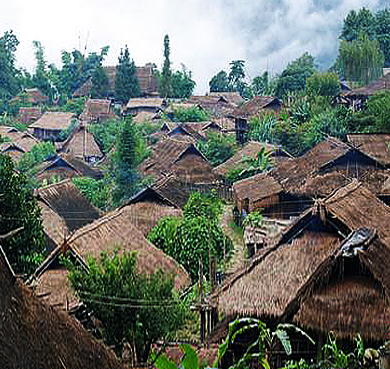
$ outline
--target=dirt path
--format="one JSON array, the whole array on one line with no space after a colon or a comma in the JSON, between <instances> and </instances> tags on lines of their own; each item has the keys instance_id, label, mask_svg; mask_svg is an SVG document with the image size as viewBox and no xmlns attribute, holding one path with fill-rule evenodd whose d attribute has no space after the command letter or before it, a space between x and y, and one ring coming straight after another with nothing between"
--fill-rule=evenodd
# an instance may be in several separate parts
<instances>
[{"instance_id":1,"label":"dirt path","mask_svg":"<svg viewBox=\"0 0 390 369\"><path fill-rule=\"evenodd\" d=\"M227 274L232 273L238 269L244 267L245 258L244 249L244 245L243 240L241 235L237 232L230 226L233 222L233 214L232 212L233 206L226 206L225 211L221 218L220 224L225 234L232 240L234 247L233 253L231 258L228 263L225 271Z\"/></svg>"}]
</instances>

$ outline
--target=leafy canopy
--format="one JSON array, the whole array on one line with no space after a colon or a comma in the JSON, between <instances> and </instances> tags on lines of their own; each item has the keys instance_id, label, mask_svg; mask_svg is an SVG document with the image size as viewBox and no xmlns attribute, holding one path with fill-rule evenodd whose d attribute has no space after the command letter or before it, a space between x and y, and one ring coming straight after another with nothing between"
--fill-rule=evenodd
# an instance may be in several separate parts
<instances>
[{"instance_id":1,"label":"leafy canopy","mask_svg":"<svg viewBox=\"0 0 390 369\"><path fill-rule=\"evenodd\" d=\"M137 258L135 252L109 255L105 252L100 255L99 261L91 257L88 261L88 272L78 268L73 267L68 277L72 286L85 305L90 309L103 324L103 334L105 342L109 345L113 345L117 354L121 356L124 341L129 343L139 363L146 363L152 343L165 337L176 330L183 324L186 313L184 305L180 303L174 289L174 277L163 274L162 269L150 274L139 273L137 269Z\"/></svg>"},{"instance_id":2,"label":"leafy canopy","mask_svg":"<svg viewBox=\"0 0 390 369\"><path fill-rule=\"evenodd\" d=\"M6 155L0 154L0 225L1 233L5 234L21 227L24 228L12 237L2 241L2 246L10 262L16 273L25 274L30 274L38 267L43 260L45 251L45 240L41 217L41 211L36 201L24 175L16 173L11 158Z\"/></svg>"}]
</instances>

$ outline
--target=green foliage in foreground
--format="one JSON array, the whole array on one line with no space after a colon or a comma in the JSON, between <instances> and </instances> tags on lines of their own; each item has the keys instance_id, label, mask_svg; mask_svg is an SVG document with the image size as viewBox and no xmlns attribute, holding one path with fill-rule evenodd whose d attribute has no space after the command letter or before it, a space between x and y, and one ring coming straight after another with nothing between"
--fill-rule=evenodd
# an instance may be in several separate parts
<instances>
[{"instance_id":1,"label":"green foliage in foreground","mask_svg":"<svg viewBox=\"0 0 390 369\"><path fill-rule=\"evenodd\" d=\"M106 177L100 180L98 180L88 177L76 177L72 179L74 184L82 193L88 200L92 205L102 210L106 210L111 208L112 202L111 195L112 181Z\"/></svg>"},{"instance_id":2,"label":"green foliage in foreground","mask_svg":"<svg viewBox=\"0 0 390 369\"><path fill-rule=\"evenodd\" d=\"M224 162L234 155L237 148L235 137L231 135L229 136L224 134L220 132L207 132L207 141L198 141L198 147L200 151L204 154L209 161L212 166L214 167Z\"/></svg>"},{"instance_id":3,"label":"green foliage in foreground","mask_svg":"<svg viewBox=\"0 0 390 369\"><path fill-rule=\"evenodd\" d=\"M15 173L12 160L8 155L0 154L0 233L4 234L22 227L24 228L12 237L2 241L1 245L16 273L25 274L30 274L38 267L43 260L45 249L45 238L42 223L40 209L24 175Z\"/></svg>"},{"instance_id":4,"label":"green foliage in foreground","mask_svg":"<svg viewBox=\"0 0 390 369\"><path fill-rule=\"evenodd\" d=\"M21 157L19 163L19 170L22 172L26 172L31 169L35 166L45 161L53 158L57 155L55 147L51 142L42 142L37 144L32 147L31 151L24 153Z\"/></svg>"},{"instance_id":5,"label":"green foliage in foreground","mask_svg":"<svg viewBox=\"0 0 390 369\"><path fill-rule=\"evenodd\" d=\"M209 254L221 261L224 255L228 253L232 248L231 240L225 236L219 225L218 220L222 210L222 206L220 201L214 194L206 195L195 193L190 196L187 204L184 208L183 215L183 219L173 218L163 218L152 230L147 237L151 242L180 263L189 273L193 281L197 280L199 269L199 263L201 259L204 265L209 265Z\"/></svg>"},{"instance_id":6,"label":"green foliage in foreground","mask_svg":"<svg viewBox=\"0 0 390 369\"><path fill-rule=\"evenodd\" d=\"M124 341L128 342L136 356L138 363L146 363L149 356L151 345L158 339L164 338L170 333L176 330L183 324L186 314L186 308L179 301L174 290L174 277L165 275L161 270L149 275L139 273L137 269L137 258L134 252L130 253L124 252L121 256L117 252L110 256L106 253L102 253L98 261L93 258L88 260L89 272L73 267L68 277L73 288L81 299L103 324L103 334L105 342L109 345L113 345L118 356L121 356Z\"/></svg>"}]
</instances>

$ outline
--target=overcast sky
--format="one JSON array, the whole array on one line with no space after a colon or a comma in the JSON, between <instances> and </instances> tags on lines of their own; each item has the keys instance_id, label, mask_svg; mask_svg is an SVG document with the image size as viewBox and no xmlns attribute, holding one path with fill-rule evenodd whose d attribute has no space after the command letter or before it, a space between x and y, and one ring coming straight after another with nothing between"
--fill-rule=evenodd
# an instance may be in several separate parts
<instances>
[{"instance_id":1,"label":"overcast sky","mask_svg":"<svg viewBox=\"0 0 390 369\"><path fill-rule=\"evenodd\" d=\"M98 50L107 44L111 47L104 65L115 65L121 48L127 43L131 56L139 66L152 61L161 69L163 60L163 39L165 34L169 35L171 43L171 60L176 70L182 62L191 71L197 84L196 93L203 94L207 92L209 79L221 69L228 70L230 60L241 59L246 60L246 70L248 77L253 78L267 69L273 74L280 72L289 62L307 51L316 57L317 64L325 69L333 62L337 54L339 32L343 20L349 11L365 6L374 11L390 6L390 0L200 0L68 0L64 2L50 0L13 0L0 2L0 34L12 28L20 42L17 54L17 65L32 70L35 64L32 40L40 40L45 49L46 60L60 67L61 50L71 51L75 48L89 52Z\"/></svg>"}]
</instances>

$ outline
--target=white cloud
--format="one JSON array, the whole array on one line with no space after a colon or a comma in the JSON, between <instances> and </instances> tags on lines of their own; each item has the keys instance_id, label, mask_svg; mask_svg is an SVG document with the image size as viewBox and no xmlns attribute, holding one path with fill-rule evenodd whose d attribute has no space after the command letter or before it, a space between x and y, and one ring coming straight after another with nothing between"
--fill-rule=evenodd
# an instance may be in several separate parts
<instances>
[{"instance_id":1,"label":"white cloud","mask_svg":"<svg viewBox=\"0 0 390 369\"><path fill-rule=\"evenodd\" d=\"M169 34L171 42L171 58L175 69L183 63L192 71L197 84L197 93L206 93L210 77L222 69L227 69L230 61L236 59L246 59L248 76L253 77L268 68L273 72L280 72L287 63L307 51L313 54L322 65L327 66L336 57L338 44L337 38L342 22L348 11L366 6L373 11L390 5L390 0L273 0L215 0L211 1L201 0L68 0L65 4L46 0L16 0L0 4L0 33L12 28L20 41L17 54L18 65L32 70L35 64L32 41L39 40L45 48L46 59L60 66L61 51L87 47L87 52L96 51L107 44L111 48L105 64L116 64L120 48L127 44L131 55L138 65L154 61L160 68L163 60L163 39L165 34Z\"/></svg>"}]
</instances>

